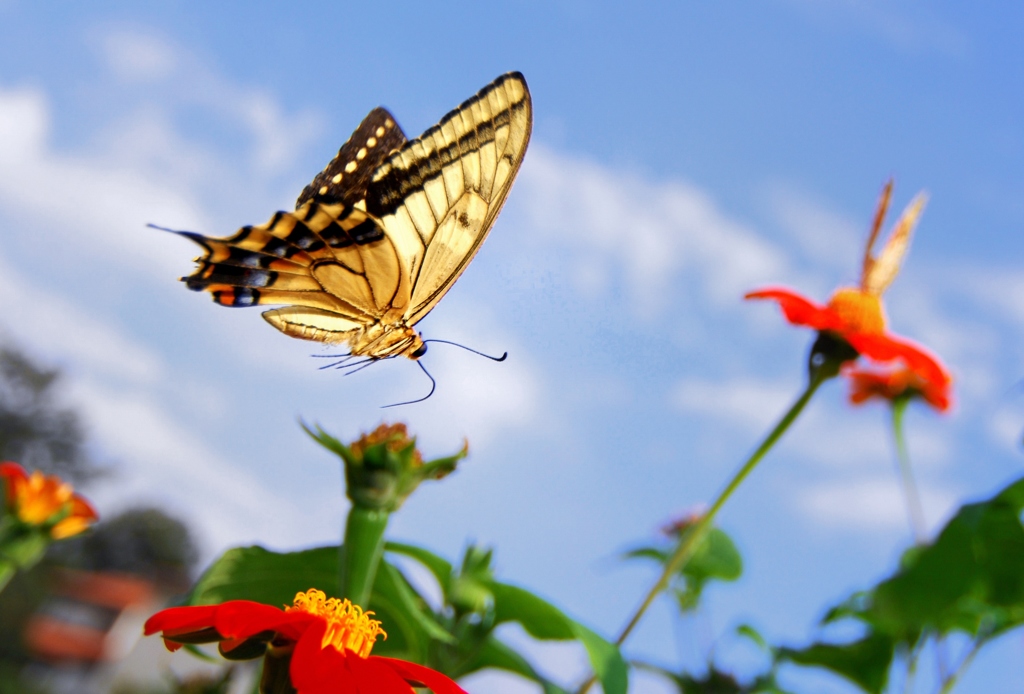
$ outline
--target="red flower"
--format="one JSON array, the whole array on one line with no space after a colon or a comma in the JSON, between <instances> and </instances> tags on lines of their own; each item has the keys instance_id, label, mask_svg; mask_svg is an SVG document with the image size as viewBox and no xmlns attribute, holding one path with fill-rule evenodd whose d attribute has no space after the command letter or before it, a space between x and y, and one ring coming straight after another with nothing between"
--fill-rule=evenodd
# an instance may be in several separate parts
<instances>
[{"instance_id":1,"label":"red flower","mask_svg":"<svg viewBox=\"0 0 1024 694\"><path fill-rule=\"evenodd\" d=\"M856 368L844 372L851 382L850 399L853 404L861 404L872 398L880 398L891 402L901 398L919 397L941 412L947 411L951 404L948 383L942 386L925 380L912 370L903 368L887 372L870 371Z\"/></svg>"},{"instance_id":2,"label":"red flower","mask_svg":"<svg viewBox=\"0 0 1024 694\"><path fill-rule=\"evenodd\" d=\"M182 644L219 642L220 651L228 658L234 652L256 657L265 654L276 657L290 656L289 673L291 686L300 694L412 694L412 687L426 687L438 694L466 694L459 686L446 676L424 666L396 659L369 655L378 635L386 636L379 622L346 599L327 598L322 591L311 589L296 595L292 606L284 609L245 600L229 601L218 605L169 608L155 614L145 624L145 635L160 632L169 650L177 650Z\"/></svg>"},{"instance_id":3,"label":"red flower","mask_svg":"<svg viewBox=\"0 0 1024 694\"><path fill-rule=\"evenodd\" d=\"M951 379L945 367L925 348L907 339L896 336L886 331L887 322L881 297L896 275L909 244L910 236L924 205L925 197L921 193L915 198L901 216L879 256L875 257L872 252L888 207L892 186L891 180L883 190L864 256L860 287L839 288L825 305L821 305L789 289L772 287L748 293L746 299L770 299L777 302L790 323L830 333L844 340L858 353L876 362L887 363L900 360L932 390L948 391Z\"/></svg>"},{"instance_id":4,"label":"red flower","mask_svg":"<svg viewBox=\"0 0 1024 694\"><path fill-rule=\"evenodd\" d=\"M74 492L71 486L56 476L47 476L36 470L30 475L17 463L5 462L0 464L0 478L4 481L6 504L11 513L23 523L36 526L50 525L49 532L53 539L59 540L81 533L97 520L98 515L88 501Z\"/></svg>"}]
</instances>

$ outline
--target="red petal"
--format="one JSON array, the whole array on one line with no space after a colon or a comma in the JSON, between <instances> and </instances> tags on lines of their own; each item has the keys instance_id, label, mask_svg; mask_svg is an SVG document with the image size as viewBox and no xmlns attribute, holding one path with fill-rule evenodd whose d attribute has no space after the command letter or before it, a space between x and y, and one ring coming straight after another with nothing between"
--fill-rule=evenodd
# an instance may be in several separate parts
<instances>
[{"instance_id":1,"label":"red petal","mask_svg":"<svg viewBox=\"0 0 1024 694\"><path fill-rule=\"evenodd\" d=\"M845 335L846 340L861 354L877 362L889 362L901 358L906 365L932 386L941 389L947 389L952 378L938 360L923 347L908 340L903 340L890 335L866 334L860 333Z\"/></svg>"},{"instance_id":2,"label":"red petal","mask_svg":"<svg viewBox=\"0 0 1024 694\"><path fill-rule=\"evenodd\" d=\"M0 477L8 478L12 478L16 477L22 479L27 479L28 475L22 466L14 462L7 461L0 463Z\"/></svg>"},{"instance_id":3,"label":"red petal","mask_svg":"<svg viewBox=\"0 0 1024 694\"><path fill-rule=\"evenodd\" d=\"M370 657L365 660L349 650L346 654L349 667L354 676L359 694L413 694L413 689L392 665L393 662L404 662L386 658Z\"/></svg>"},{"instance_id":4,"label":"red petal","mask_svg":"<svg viewBox=\"0 0 1024 694\"><path fill-rule=\"evenodd\" d=\"M99 518L98 514L93 506L82 496L75 494L72 499L72 507L70 516L75 517L82 517L94 521Z\"/></svg>"},{"instance_id":5,"label":"red petal","mask_svg":"<svg viewBox=\"0 0 1024 694\"><path fill-rule=\"evenodd\" d=\"M320 620L308 628L298 641L293 652L290 668L291 681L298 694L357 694L358 691L353 673L348 669L346 657L333 647L323 648L321 644L326 628L326 623Z\"/></svg>"},{"instance_id":6,"label":"red petal","mask_svg":"<svg viewBox=\"0 0 1024 694\"><path fill-rule=\"evenodd\" d=\"M768 299L776 301L782 310L787 321L794 325L806 326L819 330L832 330L841 331L843 327L843 322L840 316L832 309L827 306L820 305L790 290L777 287L751 292L745 295L744 299Z\"/></svg>"},{"instance_id":7,"label":"red petal","mask_svg":"<svg viewBox=\"0 0 1024 694\"><path fill-rule=\"evenodd\" d=\"M12 505L16 502L17 494L15 488L17 484L27 482L28 476L22 465L12 462L4 462L0 464L0 478L6 479L5 490L8 505Z\"/></svg>"},{"instance_id":8,"label":"red petal","mask_svg":"<svg viewBox=\"0 0 1024 694\"><path fill-rule=\"evenodd\" d=\"M144 626L144 634L148 636L158 632L174 631L180 634L192 629L196 631L213 626L214 614L219 606L215 605L207 606L193 606L168 608L155 614L148 619Z\"/></svg>"},{"instance_id":9,"label":"red petal","mask_svg":"<svg viewBox=\"0 0 1024 694\"><path fill-rule=\"evenodd\" d=\"M214 627L226 637L245 638L264 631L274 631L296 641L312 621L323 621L309 614L300 612L287 612L277 607L249 601L238 600L226 602L220 605L215 617Z\"/></svg>"},{"instance_id":10,"label":"red petal","mask_svg":"<svg viewBox=\"0 0 1024 694\"><path fill-rule=\"evenodd\" d=\"M446 676L427 667L406 661L380 656L370 656L367 660L383 662L397 674L411 684L424 684L436 694L467 694L464 690L452 680Z\"/></svg>"}]
</instances>

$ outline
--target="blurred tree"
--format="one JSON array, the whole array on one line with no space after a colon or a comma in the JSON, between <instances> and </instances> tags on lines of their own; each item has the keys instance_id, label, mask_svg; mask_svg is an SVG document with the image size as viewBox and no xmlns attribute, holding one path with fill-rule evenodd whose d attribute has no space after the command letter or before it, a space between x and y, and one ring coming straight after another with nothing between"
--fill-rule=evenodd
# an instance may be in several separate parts
<instances>
[{"instance_id":1,"label":"blurred tree","mask_svg":"<svg viewBox=\"0 0 1024 694\"><path fill-rule=\"evenodd\" d=\"M60 406L57 397L57 388L61 375L59 369L48 369L39 365L22 353L11 347L0 347L0 460L12 460L20 463L29 470L39 469L50 474L57 474L76 485L96 475L98 470L86 449L83 429L78 416L73 410Z\"/></svg>"},{"instance_id":2,"label":"blurred tree","mask_svg":"<svg viewBox=\"0 0 1024 694\"><path fill-rule=\"evenodd\" d=\"M198 557L198 553L191 533L184 523L155 508L142 507L128 510L96 526L94 531L53 546L50 557L53 562L65 566L93 571L111 571L132 574L148 578L171 592L187 589Z\"/></svg>"},{"instance_id":3,"label":"blurred tree","mask_svg":"<svg viewBox=\"0 0 1024 694\"><path fill-rule=\"evenodd\" d=\"M50 598L54 567L135 574L153 581L165 592L177 592L186 589L198 555L192 536L185 524L155 508L136 508L102 521L86 534L53 545L44 560L30 571L17 575L0 595L0 694L39 692L31 681L24 680L19 674L30 658L22 637L27 620ZM76 485L97 477L102 472L88 452L84 429L78 413L59 402L60 370L43 367L21 352L9 346L0 346L0 459L20 462L25 468L58 475Z\"/></svg>"}]
</instances>

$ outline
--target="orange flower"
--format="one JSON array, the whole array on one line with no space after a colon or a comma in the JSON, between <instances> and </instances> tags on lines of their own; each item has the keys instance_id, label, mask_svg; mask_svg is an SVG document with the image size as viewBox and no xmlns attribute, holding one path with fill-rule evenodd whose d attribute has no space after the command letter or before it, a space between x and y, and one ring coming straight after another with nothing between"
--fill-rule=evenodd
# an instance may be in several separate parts
<instances>
[{"instance_id":1,"label":"orange flower","mask_svg":"<svg viewBox=\"0 0 1024 694\"><path fill-rule=\"evenodd\" d=\"M887 322L881 297L895 277L909 244L911 234L925 204L925 194L919 194L910 204L897 222L884 247L877 257L872 252L890 202L892 184L890 180L883 190L865 251L859 287L844 287L836 290L826 305L821 305L789 289L772 287L748 293L746 299L770 299L777 302L790 323L830 333L848 343L857 353L877 362L887 363L900 360L931 389L947 391L951 380L945 368L934 355L920 345L887 332Z\"/></svg>"},{"instance_id":2,"label":"orange flower","mask_svg":"<svg viewBox=\"0 0 1024 694\"><path fill-rule=\"evenodd\" d=\"M412 694L412 687L426 687L438 694L466 694L457 684L444 675L424 666L396 659L369 655L377 636L386 637L379 622L346 599L327 598L322 591L312 589L296 595L292 606L283 609L245 600L229 601L218 605L169 608L155 614L144 624L145 635L160 632L169 650L177 650L183 644L219 642L220 652L227 658L290 657L288 668L291 687L299 694Z\"/></svg>"},{"instance_id":3,"label":"orange flower","mask_svg":"<svg viewBox=\"0 0 1024 694\"><path fill-rule=\"evenodd\" d=\"M89 502L74 492L71 486L56 476L47 476L36 470L30 475L17 463L5 462L0 464L0 477L4 480L7 506L11 513L23 523L38 526L53 523L49 531L52 538L56 540L62 539L81 533L98 519L98 515Z\"/></svg>"},{"instance_id":4,"label":"orange flower","mask_svg":"<svg viewBox=\"0 0 1024 694\"><path fill-rule=\"evenodd\" d=\"M853 404L861 404L872 398L880 398L891 402L901 398L919 397L941 412L947 411L952 403L948 383L940 385L925 380L918 373L906 368L902 368L886 372L872 371L852 368L845 372L851 383L850 399Z\"/></svg>"}]
</instances>

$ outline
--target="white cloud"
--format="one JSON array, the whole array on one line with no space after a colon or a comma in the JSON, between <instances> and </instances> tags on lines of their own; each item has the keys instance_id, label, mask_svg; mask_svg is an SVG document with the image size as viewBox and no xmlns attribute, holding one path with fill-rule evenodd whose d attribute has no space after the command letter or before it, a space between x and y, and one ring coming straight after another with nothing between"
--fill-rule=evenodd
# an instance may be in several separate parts
<instances>
[{"instance_id":1,"label":"white cloud","mask_svg":"<svg viewBox=\"0 0 1024 694\"><path fill-rule=\"evenodd\" d=\"M732 379L728 381L714 381L687 379L679 383L670 397L672 403L683 412L722 421L733 425L737 425L754 434L765 431L783 412L794 396L792 386L775 382L768 383L750 379Z\"/></svg>"},{"instance_id":2,"label":"white cloud","mask_svg":"<svg viewBox=\"0 0 1024 694\"><path fill-rule=\"evenodd\" d=\"M800 491L798 501L803 510L816 521L834 528L858 531L886 531L908 528L908 518L903 496L895 473L889 476L867 477L852 480L825 482L807 487ZM918 489L929 527L948 514L955 505L958 497L949 489L922 486Z\"/></svg>"},{"instance_id":3,"label":"white cloud","mask_svg":"<svg viewBox=\"0 0 1024 694\"><path fill-rule=\"evenodd\" d=\"M790 4L797 6L837 26L853 27L874 35L902 50L916 53L931 52L958 57L964 56L972 47L968 36L958 27L936 16L928 3L903 3L904 7L910 4L909 12L905 11L896 3L879 0L789 0Z\"/></svg>"},{"instance_id":4,"label":"white cloud","mask_svg":"<svg viewBox=\"0 0 1024 694\"><path fill-rule=\"evenodd\" d=\"M170 274L179 264L170 255L162 252L144 225L151 219L173 218L193 227L200 226L203 216L187 192L170 190L159 182L132 169L54 152L49 143L50 116L48 104L43 94L33 89L4 90L0 87L0 150L6 154L0 161L0 207L21 218L23 225L44 225L48 232L48 243L83 256L102 256L107 263L115 263L124 267L161 268Z\"/></svg>"},{"instance_id":5,"label":"white cloud","mask_svg":"<svg viewBox=\"0 0 1024 694\"><path fill-rule=\"evenodd\" d=\"M106 64L107 69L123 80L130 82L151 82L163 80L171 76L179 65L179 50L169 42L151 33L121 28L117 28L99 33L97 43Z\"/></svg>"},{"instance_id":6,"label":"white cloud","mask_svg":"<svg viewBox=\"0 0 1024 694\"><path fill-rule=\"evenodd\" d=\"M717 304L732 303L748 288L785 274L785 259L781 252L746 225L726 215L706 192L684 181L654 182L610 171L599 165L558 155L534 143L515 193L530 215L530 226L551 253L551 245L570 247L574 263L568 268L578 279L584 292L591 295L619 280L642 312L649 315L665 306L673 281L685 272L696 273L705 284L710 299Z\"/></svg>"},{"instance_id":7,"label":"white cloud","mask_svg":"<svg viewBox=\"0 0 1024 694\"><path fill-rule=\"evenodd\" d=\"M861 224L834 210L828 204L814 198L796 186L782 183L774 183L767 186L763 196L771 214L782 228L795 240L805 256L814 266L824 268L835 268L850 282L856 282L859 270L857 260L862 256L867 230L867 221ZM869 211L865 211L865 220L868 220Z\"/></svg>"},{"instance_id":8,"label":"white cloud","mask_svg":"<svg viewBox=\"0 0 1024 694\"><path fill-rule=\"evenodd\" d=\"M70 388L71 400L76 402L89 431L106 454L116 459L116 484L99 488L94 496L102 508L155 502L187 517L191 526L201 528L209 550L247 543L286 545L309 541L305 526L308 521L315 527L332 527L334 518L311 518L320 509L332 508L325 490L323 500L310 493L301 509L255 480L251 473L225 460L207 447L198 437L176 421L154 396L141 391L115 390L90 379L77 379Z\"/></svg>"},{"instance_id":9,"label":"white cloud","mask_svg":"<svg viewBox=\"0 0 1024 694\"><path fill-rule=\"evenodd\" d=\"M167 373L161 357L114 326L93 318L85 306L77 305L70 299L33 284L29 279L14 269L14 264L0 256L0 303L4 304L3 328L16 343L31 348L32 353L44 355L48 360L70 363L79 368L146 384L153 384Z\"/></svg>"}]
</instances>

